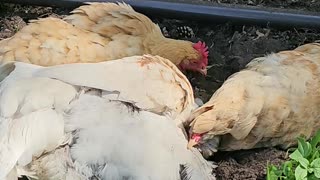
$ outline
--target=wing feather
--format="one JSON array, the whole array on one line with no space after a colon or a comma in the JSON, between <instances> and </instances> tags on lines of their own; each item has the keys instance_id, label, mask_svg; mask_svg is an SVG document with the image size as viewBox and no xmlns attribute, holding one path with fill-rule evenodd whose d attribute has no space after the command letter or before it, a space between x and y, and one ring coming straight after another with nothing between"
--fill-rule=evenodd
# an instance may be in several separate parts
<instances>
[{"instance_id":1,"label":"wing feather","mask_svg":"<svg viewBox=\"0 0 320 180\"><path fill-rule=\"evenodd\" d=\"M134 56L114 61L88 64L84 63L62 65L46 68L35 73L33 76L55 78L73 85L90 87L103 90L108 92L105 97L112 100L119 100L131 102L134 102L139 108L151 110L158 113L170 112L181 114L185 111L189 113L193 109L194 101L192 87L187 79L177 68L177 67L168 60L157 56Z\"/></svg>"}]
</instances>

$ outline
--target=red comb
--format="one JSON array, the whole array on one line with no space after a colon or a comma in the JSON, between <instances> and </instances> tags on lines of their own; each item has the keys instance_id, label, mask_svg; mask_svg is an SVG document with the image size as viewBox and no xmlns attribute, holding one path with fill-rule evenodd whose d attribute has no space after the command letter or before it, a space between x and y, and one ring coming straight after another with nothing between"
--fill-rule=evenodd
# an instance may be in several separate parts
<instances>
[{"instance_id":1,"label":"red comb","mask_svg":"<svg viewBox=\"0 0 320 180\"><path fill-rule=\"evenodd\" d=\"M208 65L208 57L209 51L208 53L208 48L204 42L199 41L192 46L201 53L203 58L203 63L204 61L205 65Z\"/></svg>"},{"instance_id":2,"label":"red comb","mask_svg":"<svg viewBox=\"0 0 320 180\"><path fill-rule=\"evenodd\" d=\"M196 142L200 141L202 134L193 134L191 138L192 139L196 140L194 141Z\"/></svg>"}]
</instances>

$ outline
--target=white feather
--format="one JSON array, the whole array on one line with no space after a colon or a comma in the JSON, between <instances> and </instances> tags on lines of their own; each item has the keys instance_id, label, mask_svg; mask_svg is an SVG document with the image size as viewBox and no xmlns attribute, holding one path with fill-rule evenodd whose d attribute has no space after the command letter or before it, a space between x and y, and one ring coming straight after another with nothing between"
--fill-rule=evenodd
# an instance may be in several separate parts
<instances>
[{"instance_id":1,"label":"white feather","mask_svg":"<svg viewBox=\"0 0 320 180\"><path fill-rule=\"evenodd\" d=\"M86 179L94 177L102 179L118 179L126 178L134 180L153 179L180 180L180 164L186 164L185 171L189 174L191 179L214 179L211 170L212 166L205 161L197 151L186 149L187 141L176 120L184 121L193 108L194 102L192 89L186 77L169 61L159 57L147 56L137 56L114 61L92 64L73 64L48 67L43 67L15 62L12 73L3 73L5 77L0 83L0 179L15 176L36 174L40 179ZM139 113L120 101L130 102L142 110ZM119 92L119 97L115 97L111 92ZM13 171L18 168L22 169L28 168L24 171Z\"/></svg>"},{"instance_id":2,"label":"white feather","mask_svg":"<svg viewBox=\"0 0 320 180\"><path fill-rule=\"evenodd\" d=\"M84 180L88 178L78 173L75 168L75 165L72 160L70 154L69 146L64 146L66 147L56 149L56 150L44 155L37 159L33 161L30 167L30 170L34 172L40 177L47 177L48 179L63 180Z\"/></svg>"},{"instance_id":3,"label":"white feather","mask_svg":"<svg viewBox=\"0 0 320 180\"><path fill-rule=\"evenodd\" d=\"M66 128L70 131L76 131L75 135L77 138L76 143L72 146L71 151L72 158L78 162L92 166L103 166L102 170L98 173L101 179L123 179L127 178L132 179L173 180L180 179L179 174L180 164L189 166L191 179L213 179L209 177L212 167L200 155L193 151L187 150L187 141L182 133L171 118L146 111L133 111L125 105L118 102L111 102L96 96L87 95L83 95L76 101L75 101L66 119Z\"/></svg>"},{"instance_id":4,"label":"white feather","mask_svg":"<svg viewBox=\"0 0 320 180\"><path fill-rule=\"evenodd\" d=\"M64 124L62 110L68 106L70 101L74 98L77 92L74 87L61 81L45 78L22 78L14 77L14 71L9 77L10 80L6 79L1 82L0 93L0 145L0 179L6 177L15 166L24 166L30 163L33 157L40 156L43 152L53 150L63 142L65 141Z\"/></svg>"},{"instance_id":5,"label":"white feather","mask_svg":"<svg viewBox=\"0 0 320 180\"><path fill-rule=\"evenodd\" d=\"M5 123L8 127L4 128L1 127L1 131L5 128L5 135L1 137L0 156L0 179L5 177L11 170L15 165L19 165L24 166L28 164L32 161L32 156L37 156L46 151L50 151L56 148L63 141L64 133L64 125L63 121L62 116L58 114L54 111L50 109L42 110L25 115L20 118L12 119L1 119L1 121L8 121Z\"/></svg>"},{"instance_id":6,"label":"white feather","mask_svg":"<svg viewBox=\"0 0 320 180\"><path fill-rule=\"evenodd\" d=\"M172 116L189 114L193 109L194 100L192 87L187 79L178 69L175 65L168 60L157 56L152 56L147 55L143 56L137 56L127 57L120 60L97 63L83 63L59 65L57 66L46 68L35 73L35 76L40 77L46 77L55 78L73 85L83 86L100 89L107 92L104 97L109 99L133 102L142 109L149 110L157 113L172 112Z\"/></svg>"}]
</instances>

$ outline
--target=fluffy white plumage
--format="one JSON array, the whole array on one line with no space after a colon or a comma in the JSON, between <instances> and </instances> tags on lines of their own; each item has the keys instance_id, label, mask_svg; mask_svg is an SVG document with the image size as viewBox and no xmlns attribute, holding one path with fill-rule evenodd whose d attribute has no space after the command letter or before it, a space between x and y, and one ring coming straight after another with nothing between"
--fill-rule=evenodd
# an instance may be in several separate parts
<instances>
[{"instance_id":1,"label":"fluffy white plumage","mask_svg":"<svg viewBox=\"0 0 320 180\"><path fill-rule=\"evenodd\" d=\"M20 175L36 176L42 179L85 179L92 178L116 180L121 179L141 180L148 179L157 180L196 179L215 179L211 172L213 166L203 159L197 150L186 150L187 140L182 131L176 124L180 124L189 114L194 106L193 94L191 86L183 74L168 60L155 56L136 56L119 60L92 64L71 64L55 66L46 68L17 62L4 65L0 68L0 98L0 179L14 179Z\"/></svg>"}]
</instances>

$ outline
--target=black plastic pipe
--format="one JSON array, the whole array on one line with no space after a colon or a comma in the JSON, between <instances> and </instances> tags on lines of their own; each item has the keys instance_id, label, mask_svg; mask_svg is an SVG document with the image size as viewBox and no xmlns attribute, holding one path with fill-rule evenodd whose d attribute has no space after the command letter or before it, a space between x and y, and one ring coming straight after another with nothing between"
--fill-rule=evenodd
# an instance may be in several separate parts
<instances>
[{"instance_id":1,"label":"black plastic pipe","mask_svg":"<svg viewBox=\"0 0 320 180\"><path fill-rule=\"evenodd\" d=\"M227 6L215 5L211 3L204 3L199 0L195 1L191 0L188 1L174 0L176 2L160 1L136 0L124 0L120 2L125 2L133 6L135 10L150 16L157 16L169 18L193 20L198 21L205 21L211 24L219 23L227 21L240 24L253 24L288 27L320 27L320 14L317 13L281 10L273 8L251 8L243 6ZM74 8L81 5L86 2L117 2L117 0L0 0L3 2L23 4L45 6L51 6L69 8Z\"/></svg>"}]
</instances>

